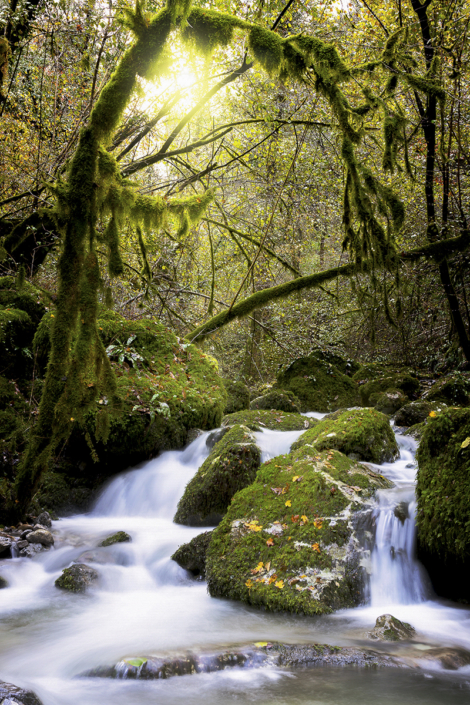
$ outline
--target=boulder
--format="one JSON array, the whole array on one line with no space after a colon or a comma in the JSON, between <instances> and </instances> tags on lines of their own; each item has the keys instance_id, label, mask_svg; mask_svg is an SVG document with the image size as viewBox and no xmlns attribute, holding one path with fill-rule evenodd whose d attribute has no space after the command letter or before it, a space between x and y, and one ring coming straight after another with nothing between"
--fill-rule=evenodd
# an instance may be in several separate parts
<instances>
[{"instance_id":1,"label":"boulder","mask_svg":"<svg viewBox=\"0 0 470 705\"><path fill-rule=\"evenodd\" d=\"M330 350L317 348L313 350L309 353L309 357L314 357L319 360L329 363L335 366L339 371L348 376L352 376L361 368L361 364L349 358L347 359L336 352Z\"/></svg>"},{"instance_id":2,"label":"boulder","mask_svg":"<svg viewBox=\"0 0 470 705\"><path fill-rule=\"evenodd\" d=\"M377 378L386 376L390 369L386 367L383 363L365 363L356 370L352 376L353 380L363 384L366 382Z\"/></svg>"},{"instance_id":3,"label":"boulder","mask_svg":"<svg viewBox=\"0 0 470 705\"><path fill-rule=\"evenodd\" d=\"M417 525L421 559L429 573L434 589L441 596L470 602L470 584L467 578L470 557L470 408L449 408L429 420L424 431L417 454L418 467L417 482Z\"/></svg>"},{"instance_id":4,"label":"boulder","mask_svg":"<svg viewBox=\"0 0 470 705\"><path fill-rule=\"evenodd\" d=\"M294 393L287 390L273 390L259 397L250 402L250 410L279 410L285 412L300 413L301 409L301 403Z\"/></svg>"},{"instance_id":5,"label":"boulder","mask_svg":"<svg viewBox=\"0 0 470 705\"><path fill-rule=\"evenodd\" d=\"M7 588L8 586L8 581L4 578L1 575L0 578L0 589Z\"/></svg>"},{"instance_id":6,"label":"boulder","mask_svg":"<svg viewBox=\"0 0 470 705\"><path fill-rule=\"evenodd\" d=\"M373 379L359 386L360 395L361 401L363 406L369 406L371 402L371 396L374 394L380 394L384 392L400 390L405 395L411 399L415 398L419 395L420 389L420 384L417 378L406 373L398 372Z\"/></svg>"},{"instance_id":7,"label":"boulder","mask_svg":"<svg viewBox=\"0 0 470 705\"><path fill-rule=\"evenodd\" d=\"M253 482L260 464L261 453L255 441L254 437L246 426L236 425L216 444L196 474L188 484L182 497L179 502L174 522L192 526L212 526L219 523L224 515L235 493Z\"/></svg>"},{"instance_id":8,"label":"boulder","mask_svg":"<svg viewBox=\"0 0 470 705\"><path fill-rule=\"evenodd\" d=\"M41 512L37 518L37 523L45 527L46 528L51 528L52 524L52 522L50 514L46 511L42 512Z\"/></svg>"},{"instance_id":9,"label":"boulder","mask_svg":"<svg viewBox=\"0 0 470 705\"><path fill-rule=\"evenodd\" d=\"M397 412L394 419L396 426L410 427L425 421L434 408L434 405L427 401L419 400L418 401L410 402L402 406Z\"/></svg>"},{"instance_id":10,"label":"boulder","mask_svg":"<svg viewBox=\"0 0 470 705\"><path fill-rule=\"evenodd\" d=\"M227 399L224 410L224 414L229 414L250 408L250 392L247 386L242 381L232 381L224 379L223 382L227 395Z\"/></svg>"},{"instance_id":11,"label":"boulder","mask_svg":"<svg viewBox=\"0 0 470 705\"><path fill-rule=\"evenodd\" d=\"M402 622L390 614L384 614L377 618L374 629L368 633L368 637L375 640L390 641L408 640L414 637L415 633L415 629L409 624L405 622Z\"/></svg>"},{"instance_id":12,"label":"boulder","mask_svg":"<svg viewBox=\"0 0 470 705\"><path fill-rule=\"evenodd\" d=\"M40 544L45 547L49 547L54 545L54 540L53 536L50 532L43 528L39 528L27 534L26 538L29 544Z\"/></svg>"},{"instance_id":13,"label":"boulder","mask_svg":"<svg viewBox=\"0 0 470 705\"><path fill-rule=\"evenodd\" d=\"M118 543L122 543L129 542L132 540L130 535L123 531L119 531L114 534L108 537L102 541L97 545L100 547L106 547Z\"/></svg>"},{"instance_id":14,"label":"boulder","mask_svg":"<svg viewBox=\"0 0 470 705\"><path fill-rule=\"evenodd\" d=\"M456 374L445 377L434 383L424 397L429 402L435 401L455 406L470 406L470 373L456 373Z\"/></svg>"},{"instance_id":15,"label":"boulder","mask_svg":"<svg viewBox=\"0 0 470 705\"><path fill-rule=\"evenodd\" d=\"M7 705L42 705L42 702L33 691L27 690L6 682L0 680L0 703Z\"/></svg>"},{"instance_id":16,"label":"boulder","mask_svg":"<svg viewBox=\"0 0 470 705\"><path fill-rule=\"evenodd\" d=\"M379 464L388 461L392 461L398 456L399 450L387 416L371 408L363 409L356 408L344 411L335 418L326 417L312 428L304 433L292 446L292 450L308 444L319 451L330 448L339 450L350 457Z\"/></svg>"},{"instance_id":17,"label":"boulder","mask_svg":"<svg viewBox=\"0 0 470 705\"><path fill-rule=\"evenodd\" d=\"M212 531L207 531L193 538L190 542L179 547L175 553L171 557L179 566L201 579L205 579L206 561L206 553L212 537Z\"/></svg>"},{"instance_id":18,"label":"boulder","mask_svg":"<svg viewBox=\"0 0 470 705\"><path fill-rule=\"evenodd\" d=\"M438 664L445 670L456 670L470 665L470 652L467 650L462 648L442 647L428 649L420 654L420 661L430 661Z\"/></svg>"},{"instance_id":19,"label":"boulder","mask_svg":"<svg viewBox=\"0 0 470 705\"><path fill-rule=\"evenodd\" d=\"M267 428L272 430L287 431L291 431L307 429L313 427L318 421L317 419L305 417L300 414L283 412L275 410L247 410L234 414L230 414L222 418L222 426L229 426L237 424L243 424L253 431L260 431Z\"/></svg>"},{"instance_id":20,"label":"boulder","mask_svg":"<svg viewBox=\"0 0 470 705\"><path fill-rule=\"evenodd\" d=\"M8 558L12 557L12 546L15 542L15 540L12 536L4 535L0 535L0 559Z\"/></svg>"},{"instance_id":21,"label":"boulder","mask_svg":"<svg viewBox=\"0 0 470 705\"><path fill-rule=\"evenodd\" d=\"M293 452L270 460L260 467L253 483L235 495L223 520L213 532L206 559L206 578L211 596L238 600L274 611L283 610L311 615L331 612L336 609L355 606L361 603L366 573L362 566L368 553L365 547L367 533L372 527L373 498L377 489L393 486L390 482L366 466L353 461L338 451L332 450L320 452L308 444Z\"/></svg>"},{"instance_id":22,"label":"boulder","mask_svg":"<svg viewBox=\"0 0 470 705\"><path fill-rule=\"evenodd\" d=\"M56 587L65 590L77 593L83 593L91 585L96 582L99 576L96 570L84 564L74 564L68 568L66 568L55 582Z\"/></svg>"},{"instance_id":23,"label":"boulder","mask_svg":"<svg viewBox=\"0 0 470 705\"><path fill-rule=\"evenodd\" d=\"M408 397L400 390L390 390L385 392L379 393L373 401L375 409L385 414L390 415L394 414L409 401ZM371 399L376 395L371 395Z\"/></svg>"},{"instance_id":24,"label":"boulder","mask_svg":"<svg viewBox=\"0 0 470 705\"><path fill-rule=\"evenodd\" d=\"M313 354L309 356L297 359L278 375L276 386L280 389L292 391L299 399L301 404L301 411L311 411L326 412L333 411L339 408L354 406L358 399L358 389L356 383L348 376L342 373L335 365Z\"/></svg>"}]
</instances>

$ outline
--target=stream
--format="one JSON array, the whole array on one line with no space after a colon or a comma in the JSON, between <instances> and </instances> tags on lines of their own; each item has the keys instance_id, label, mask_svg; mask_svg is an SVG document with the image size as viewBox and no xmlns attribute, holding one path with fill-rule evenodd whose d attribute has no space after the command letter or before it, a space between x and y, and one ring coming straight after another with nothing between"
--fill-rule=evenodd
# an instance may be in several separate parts
<instances>
[{"instance_id":1,"label":"stream","mask_svg":"<svg viewBox=\"0 0 470 705\"><path fill-rule=\"evenodd\" d=\"M357 645L400 655L417 654L435 646L460 646L470 650L470 610L434 597L424 570L414 559L414 488L416 443L412 438L396 434L401 458L376 468L395 483L395 488L378 492L376 510L376 540L370 556L370 583L366 606L316 618L287 614L273 614L227 600L209 598L205 583L188 576L170 557L176 548L204 530L176 525L171 521L185 487L209 452L205 433L182 451L172 451L114 478L102 493L91 512L53 521L55 547L31 559L19 558L0 561L0 572L10 585L0 591L0 679L34 690L46 705L194 705L228 703L266 705L376 705L467 704L470 700L470 665L453 672L428 666L421 669L285 668L232 669L153 681L76 677L88 669L133 657L219 650L266 640L293 643L325 643L341 646ZM379 615L389 613L412 624L418 632L413 644L371 642L365 637ZM53 582L71 562L93 562L100 575L99 585L83 595L58 590ZM255 434L265 460L288 451L301 432L265 431ZM100 540L121 529L131 535L132 542L95 549ZM400 502L406 517L397 518L393 511Z\"/></svg>"}]
</instances>

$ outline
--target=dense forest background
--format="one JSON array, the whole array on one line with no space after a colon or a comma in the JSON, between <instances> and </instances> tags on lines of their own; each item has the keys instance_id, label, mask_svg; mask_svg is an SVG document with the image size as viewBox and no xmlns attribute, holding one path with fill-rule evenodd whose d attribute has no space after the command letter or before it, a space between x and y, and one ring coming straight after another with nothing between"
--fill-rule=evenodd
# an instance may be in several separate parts
<instances>
[{"instance_id":1,"label":"dense forest background","mask_svg":"<svg viewBox=\"0 0 470 705\"><path fill-rule=\"evenodd\" d=\"M354 255L348 228L359 235L365 223L359 209L349 218L345 199L351 167L344 149L342 117L325 91L318 66L301 67L296 75L267 53L263 55L241 27L222 40L212 25L176 22L158 62L157 78L138 78L131 100L105 147L117 162L121 176L138 184L138 194L170 199L202 199L204 207L193 219L186 215L157 224L122 220L117 268L110 266L105 214L97 219L97 251L101 273L99 300L129 319L157 318L182 336L191 336L201 325L255 293L314 273L332 270L332 276L254 308L225 327L211 326L198 336L207 351L216 356L226 376L259 385L270 381L282 365L314 347L330 347L349 357L411 365L439 372L466 365L470 320L467 238L469 210L468 28L470 8L466 0L412 0L335 2L328 0L295 0L291 2L194 2L192 8L223 13L273 31L282 39L299 34L333 45L348 72L339 80L349 122L360 135L354 149L365 183L368 175L402 200L405 214L396 221L372 187L368 197L395 256L459 237L458 245L436 255L389 262L375 255L373 242ZM1 4L0 200L1 274L29 280L49 295L52 307L58 294L58 263L63 235L52 211L83 129L118 63L135 38L124 3L59 0L9 1ZM339 267L371 258L374 266L360 266L346 277L334 274ZM150 2L145 9L137 5L135 17L158 11L161 4Z\"/></svg>"}]
</instances>

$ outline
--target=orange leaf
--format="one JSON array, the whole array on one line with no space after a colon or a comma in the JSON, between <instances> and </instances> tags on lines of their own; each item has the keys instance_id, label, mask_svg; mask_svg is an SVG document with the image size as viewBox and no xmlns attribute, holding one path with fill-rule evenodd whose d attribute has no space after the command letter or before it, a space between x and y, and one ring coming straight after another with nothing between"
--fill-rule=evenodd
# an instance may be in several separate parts
<instances>
[{"instance_id":1,"label":"orange leaf","mask_svg":"<svg viewBox=\"0 0 470 705\"><path fill-rule=\"evenodd\" d=\"M272 546L274 545L274 541L273 538L269 538L266 542L267 547L268 546Z\"/></svg>"}]
</instances>

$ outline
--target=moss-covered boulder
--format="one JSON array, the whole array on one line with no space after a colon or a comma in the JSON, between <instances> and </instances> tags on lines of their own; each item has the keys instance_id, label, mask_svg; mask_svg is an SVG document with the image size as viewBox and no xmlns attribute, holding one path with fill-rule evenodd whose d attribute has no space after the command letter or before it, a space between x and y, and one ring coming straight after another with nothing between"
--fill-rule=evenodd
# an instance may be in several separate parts
<instances>
[{"instance_id":1,"label":"moss-covered boulder","mask_svg":"<svg viewBox=\"0 0 470 705\"><path fill-rule=\"evenodd\" d=\"M410 624L399 620L390 614L384 614L377 618L374 629L369 632L367 636L371 639L385 641L393 641L393 642L412 639L416 632Z\"/></svg>"},{"instance_id":2,"label":"moss-covered boulder","mask_svg":"<svg viewBox=\"0 0 470 705\"><path fill-rule=\"evenodd\" d=\"M320 452L307 444L294 452L268 461L261 466L253 484L236 494L221 524L215 529L207 552L206 571L209 592L213 596L230 598L276 611L283 610L311 615L331 612L336 609L356 606L361 602L365 576L361 563L365 556L364 541L376 489L392 486L389 481L334 449Z\"/></svg>"},{"instance_id":3,"label":"moss-covered boulder","mask_svg":"<svg viewBox=\"0 0 470 705\"><path fill-rule=\"evenodd\" d=\"M363 406L369 406L372 395L390 391L400 390L405 395L411 399L416 398L420 391L420 384L417 378L405 373L400 372L377 378L369 381L359 386L361 401Z\"/></svg>"},{"instance_id":4,"label":"moss-covered boulder","mask_svg":"<svg viewBox=\"0 0 470 705\"><path fill-rule=\"evenodd\" d=\"M209 455L187 486L178 506L174 519L176 523L192 526L213 526L219 523L225 514L234 494L241 489L253 482L260 464L261 454L253 436L247 427L238 425L230 429L214 447Z\"/></svg>"},{"instance_id":5,"label":"moss-covered boulder","mask_svg":"<svg viewBox=\"0 0 470 705\"><path fill-rule=\"evenodd\" d=\"M131 542L132 540L130 535L123 531L119 531L109 536L99 543L98 546L105 547L113 545L117 543L122 543Z\"/></svg>"},{"instance_id":6,"label":"moss-covered boulder","mask_svg":"<svg viewBox=\"0 0 470 705\"><path fill-rule=\"evenodd\" d=\"M362 365L356 361L350 358L346 358L338 353L327 349L322 349L318 348L313 350L309 353L309 357L314 357L322 361L332 364L344 374L351 377L360 369Z\"/></svg>"},{"instance_id":7,"label":"moss-covered boulder","mask_svg":"<svg viewBox=\"0 0 470 705\"><path fill-rule=\"evenodd\" d=\"M335 418L325 418L312 428L304 433L292 446L292 450L307 445L312 446L319 451L324 449L333 448L353 458L378 463L395 460L399 453L397 444L387 416L371 408L363 409L356 408L344 411Z\"/></svg>"},{"instance_id":8,"label":"moss-covered boulder","mask_svg":"<svg viewBox=\"0 0 470 705\"><path fill-rule=\"evenodd\" d=\"M374 405L375 409L387 415L393 415L403 406L409 401L408 397L400 390L388 390L390 391L383 392L376 395L372 394L370 400Z\"/></svg>"},{"instance_id":9,"label":"moss-covered boulder","mask_svg":"<svg viewBox=\"0 0 470 705\"><path fill-rule=\"evenodd\" d=\"M350 407L356 405L358 401L358 389L356 383L349 377L341 372L335 365L313 354L296 360L277 376L277 387L291 391L298 397L301 403L301 411L313 411L324 412L333 411L342 407Z\"/></svg>"},{"instance_id":10,"label":"moss-covered boulder","mask_svg":"<svg viewBox=\"0 0 470 705\"><path fill-rule=\"evenodd\" d=\"M206 531L193 538L189 543L181 545L171 557L178 565L191 573L193 576L201 579L205 579L206 560L206 556L209 545L212 538L212 531Z\"/></svg>"},{"instance_id":11,"label":"moss-covered boulder","mask_svg":"<svg viewBox=\"0 0 470 705\"><path fill-rule=\"evenodd\" d=\"M420 400L412 402L406 404L399 409L395 415L394 421L397 426L410 427L421 423L427 419L429 415L434 409L434 405L427 401L423 400Z\"/></svg>"},{"instance_id":12,"label":"moss-covered boulder","mask_svg":"<svg viewBox=\"0 0 470 705\"><path fill-rule=\"evenodd\" d=\"M366 363L362 365L356 370L352 376L353 380L364 383L373 379L379 378L387 375L387 366L382 363L375 363Z\"/></svg>"},{"instance_id":13,"label":"moss-covered boulder","mask_svg":"<svg viewBox=\"0 0 470 705\"><path fill-rule=\"evenodd\" d=\"M94 583L98 580L98 572L85 564L74 564L71 566L63 570L62 574L55 580L55 586L63 590L76 593L83 593Z\"/></svg>"},{"instance_id":14,"label":"moss-covered boulder","mask_svg":"<svg viewBox=\"0 0 470 705\"><path fill-rule=\"evenodd\" d=\"M223 381L227 394L227 399L224 410L224 414L230 414L250 408L250 390L242 381L231 381L226 379Z\"/></svg>"},{"instance_id":15,"label":"moss-covered boulder","mask_svg":"<svg viewBox=\"0 0 470 705\"><path fill-rule=\"evenodd\" d=\"M305 417L300 414L294 413L283 412L276 410L247 410L240 412L224 416L222 422L222 426L231 426L237 424L243 424L253 431L261 431L265 429L284 431L293 431L307 429L313 427L318 421L317 419Z\"/></svg>"},{"instance_id":16,"label":"moss-covered boulder","mask_svg":"<svg viewBox=\"0 0 470 705\"><path fill-rule=\"evenodd\" d=\"M300 413L301 409L301 403L294 393L287 390L279 390L275 389L265 394L255 398L250 403L250 410L278 410L293 413Z\"/></svg>"},{"instance_id":17,"label":"moss-covered boulder","mask_svg":"<svg viewBox=\"0 0 470 705\"><path fill-rule=\"evenodd\" d=\"M443 378L434 383L425 395L426 402L440 402L454 406L470 406L470 373L457 373Z\"/></svg>"}]
</instances>

